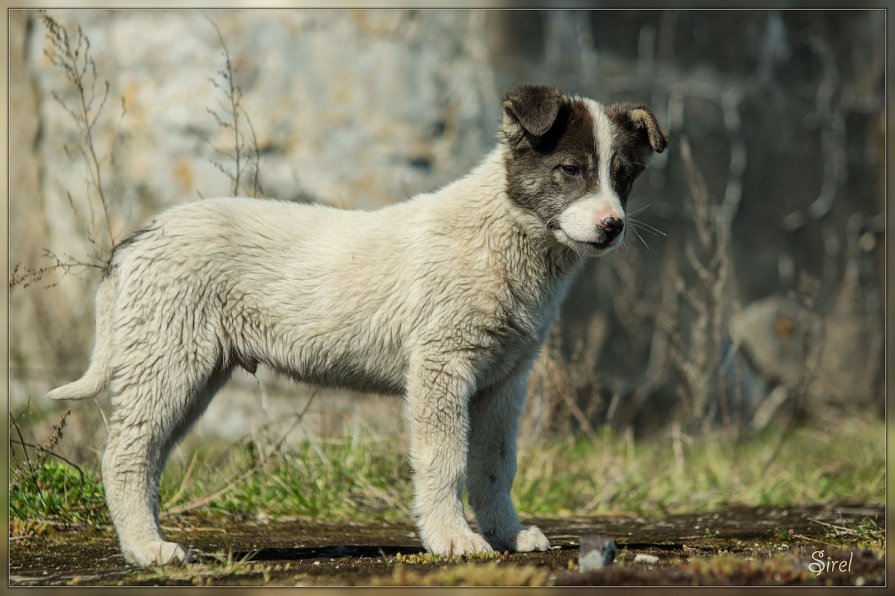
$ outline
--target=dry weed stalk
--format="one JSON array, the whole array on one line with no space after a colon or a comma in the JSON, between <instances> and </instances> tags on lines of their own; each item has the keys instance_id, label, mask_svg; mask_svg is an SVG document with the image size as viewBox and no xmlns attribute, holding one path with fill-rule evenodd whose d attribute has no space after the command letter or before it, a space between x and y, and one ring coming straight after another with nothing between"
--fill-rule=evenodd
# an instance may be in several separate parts
<instances>
[{"instance_id":1,"label":"dry weed stalk","mask_svg":"<svg viewBox=\"0 0 895 596\"><path fill-rule=\"evenodd\" d=\"M186 486L189 481L195 461L195 453L192 461L184 475L176 492L165 504L165 515L172 515L192 510L204 506L234 489L266 465L274 455L283 455L282 448L291 431L301 424L316 395L316 391L313 391L302 409L291 416L292 423L276 442L267 449L260 445L252 435L246 435L241 442L247 443L252 457L247 468L239 471L220 488L209 494L200 497L182 505L172 507L186 491ZM283 419L266 424L264 428L269 428L278 423L282 423Z\"/></svg>"},{"instance_id":2,"label":"dry weed stalk","mask_svg":"<svg viewBox=\"0 0 895 596\"><path fill-rule=\"evenodd\" d=\"M598 410L602 404L600 384L594 373L607 334L605 318L596 315L583 334L576 339L568 357L563 355L560 326L556 323L530 373L526 412L523 417L521 437L530 442L542 435L566 435L578 428L593 441L597 441L597 434L593 424Z\"/></svg>"},{"instance_id":3,"label":"dry weed stalk","mask_svg":"<svg viewBox=\"0 0 895 596\"><path fill-rule=\"evenodd\" d=\"M25 480L30 482L39 494L43 495L40 485L38 472L44 465L48 457L53 457L73 467L78 473L82 482L84 477L83 472L79 466L54 451L62 437L64 428L71 410L66 410L52 427L50 434L46 440L41 443L37 443L26 441L18 421L13 414L9 412L10 436L13 430L17 438L10 438L10 445L16 445L21 449L22 459L18 458L14 449L10 449L10 454L15 463L9 483L10 489ZM32 453L36 453L36 457L32 460Z\"/></svg>"},{"instance_id":4,"label":"dry weed stalk","mask_svg":"<svg viewBox=\"0 0 895 596\"><path fill-rule=\"evenodd\" d=\"M705 428L716 413L716 400L724 422L729 423L729 402L721 380L722 356L732 306L726 294L730 275L729 224L718 216L718 207L712 203L703 176L694 162L688 139L683 136L680 143L680 152L689 187L684 206L694 225L694 232L684 245L684 254L692 280L678 275L675 281L676 293L693 318L686 335L667 318L660 318L669 339L669 353L672 364L680 374L682 383L677 391L684 409L681 413L687 427L700 421Z\"/></svg>"},{"instance_id":5,"label":"dry weed stalk","mask_svg":"<svg viewBox=\"0 0 895 596\"><path fill-rule=\"evenodd\" d=\"M220 112L211 108L206 108L208 113L213 117L218 127L232 133L233 151L219 148L207 137L202 139L220 159L232 162L232 169L227 167L217 159L211 159L212 164L230 180L230 193L234 196L239 195L246 177L251 179L251 196L256 198L264 195L260 182L260 169L262 156L253 124L243 104L243 93L241 87L236 84L235 77L236 73L229 50L219 28L215 22L208 18L216 33L224 59L224 68L218 71L216 77L208 78L213 86L223 94L222 104L219 108ZM248 129L248 139L241 127L243 119ZM227 113L222 117L221 112Z\"/></svg>"},{"instance_id":6,"label":"dry weed stalk","mask_svg":"<svg viewBox=\"0 0 895 596\"><path fill-rule=\"evenodd\" d=\"M76 257L66 253L58 254L46 248L42 250L42 257L51 263L36 267L19 264L14 265L8 279L9 287L28 287L56 272L66 275L80 269L105 271L116 243L110 213L110 204L107 194L103 167L106 162L114 163L115 150L126 108L123 97L117 132L104 155L98 148L95 131L109 95L110 87L108 80L103 80L99 93L97 88L100 84L95 61L91 53L90 39L78 25L76 35L71 35L66 28L44 11L40 11L40 17L47 31L47 44L44 51L51 64L62 70L70 92L74 97L73 103L55 90L51 92L51 97L70 117L77 131L77 139L74 149L83 160L87 184L86 196L77 200L70 191L65 192L69 205L77 220L84 224L86 237L93 249L92 256ZM82 200L90 213L86 220L81 217L76 204ZM72 149L65 144L64 150L69 159L73 158ZM97 221L97 211L101 212L101 221ZM53 287L56 282L51 282L46 287Z\"/></svg>"},{"instance_id":7,"label":"dry weed stalk","mask_svg":"<svg viewBox=\"0 0 895 596\"><path fill-rule=\"evenodd\" d=\"M667 334L665 330L677 320L676 311L678 307L675 286L677 275L677 252L675 244L670 244L664 251L664 263L661 284L651 284L644 277L646 268L641 251L632 251L623 258L610 259L608 272L612 274L611 286L614 290L608 294L612 298L614 312L625 330L652 329L652 334L649 339L648 358L642 373L632 384L630 391L615 391L605 417L606 424L619 428L630 427L638 413L656 389L665 380L668 359ZM665 232L649 226L654 234L665 236ZM639 337L631 334L632 341L639 341ZM664 327L660 319L664 317L667 323ZM648 225L640 221L639 226L644 227ZM633 213L641 213L645 207Z\"/></svg>"}]
</instances>

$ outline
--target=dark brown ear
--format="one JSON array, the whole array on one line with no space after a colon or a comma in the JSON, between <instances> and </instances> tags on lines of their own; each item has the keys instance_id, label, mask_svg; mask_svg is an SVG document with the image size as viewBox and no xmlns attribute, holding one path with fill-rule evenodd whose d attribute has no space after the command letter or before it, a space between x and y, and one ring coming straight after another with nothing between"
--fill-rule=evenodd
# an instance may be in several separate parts
<instances>
[{"instance_id":1,"label":"dark brown ear","mask_svg":"<svg viewBox=\"0 0 895 596\"><path fill-rule=\"evenodd\" d=\"M647 105L626 103L624 104L613 104L607 108L607 113L614 122L623 129L634 135L641 144L649 147L657 153L661 153L667 146L667 133L663 132L655 116Z\"/></svg>"},{"instance_id":2,"label":"dark brown ear","mask_svg":"<svg viewBox=\"0 0 895 596\"><path fill-rule=\"evenodd\" d=\"M526 84L518 87L506 95L502 104L504 109L503 128L504 132L511 141L516 142L527 134L537 138L544 135L552 126L556 119L562 103L562 95L560 91L552 87Z\"/></svg>"}]
</instances>

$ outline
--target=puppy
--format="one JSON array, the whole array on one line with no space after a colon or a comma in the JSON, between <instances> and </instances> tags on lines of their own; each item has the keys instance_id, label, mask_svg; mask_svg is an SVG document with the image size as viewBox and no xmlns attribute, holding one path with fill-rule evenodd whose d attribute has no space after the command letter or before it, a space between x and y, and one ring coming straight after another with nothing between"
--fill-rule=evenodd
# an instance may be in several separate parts
<instances>
[{"instance_id":1,"label":"puppy","mask_svg":"<svg viewBox=\"0 0 895 596\"><path fill-rule=\"evenodd\" d=\"M168 454L238 365L253 372L260 363L304 382L403 396L410 443L418 532L425 547L435 554L465 554L493 550L528 551L548 549L549 541L537 527L521 525L509 495L516 470L515 440L530 367L558 313L558 307L584 257L599 256L624 243L625 207L632 185L650 155L666 148L666 139L652 112L645 105L604 105L544 86L524 85L504 96L500 142L469 174L439 190L374 211L352 211L274 201L237 198L203 200L170 209L117 246L97 293L95 348L83 378L49 392L53 399L82 399L111 387L114 411L101 467L107 502L126 560L144 566L188 561L189 550L162 537L158 512L159 479ZM460 497L466 484L479 532L468 525Z\"/></svg>"}]
</instances>

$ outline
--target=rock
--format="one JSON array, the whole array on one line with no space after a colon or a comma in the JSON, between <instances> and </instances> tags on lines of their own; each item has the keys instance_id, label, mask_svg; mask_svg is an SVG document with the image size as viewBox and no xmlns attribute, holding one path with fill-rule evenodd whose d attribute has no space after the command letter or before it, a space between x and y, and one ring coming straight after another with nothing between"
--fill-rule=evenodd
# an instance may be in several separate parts
<instances>
[{"instance_id":1,"label":"rock","mask_svg":"<svg viewBox=\"0 0 895 596\"><path fill-rule=\"evenodd\" d=\"M820 338L820 317L789 299L777 295L750 303L731 319L731 335L756 371L768 381L781 382L789 386L797 385L803 372L805 361L811 358Z\"/></svg>"},{"instance_id":2,"label":"rock","mask_svg":"<svg viewBox=\"0 0 895 596\"><path fill-rule=\"evenodd\" d=\"M585 572L592 571L613 564L617 553L617 547L614 539L599 535L587 535L581 537L580 543L579 560L579 572Z\"/></svg>"},{"instance_id":3,"label":"rock","mask_svg":"<svg viewBox=\"0 0 895 596\"><path fill-rule=\"evenodd\" d=\"M843 284L832 307L810 309L790 298L773 296L752 302L732 317L730 325L731 336L749 368L768 385L767 396L754 411L753 426L760 429L772 417L775 410L792 395L798 394L805 408L819 413L825 406L848 404L853 406L872 404L878 396L876 391L881 363L882 326L874 322L875 316L866 306L867 296L855 282Z\"/></svg>"}]
</instances>

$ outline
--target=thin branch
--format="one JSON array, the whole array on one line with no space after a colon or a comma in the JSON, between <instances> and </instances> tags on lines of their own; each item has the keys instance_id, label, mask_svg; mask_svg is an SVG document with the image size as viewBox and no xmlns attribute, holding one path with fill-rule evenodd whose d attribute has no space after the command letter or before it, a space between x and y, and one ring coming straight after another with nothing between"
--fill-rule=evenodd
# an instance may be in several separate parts
<instances>
[{"instance_id":1,"label":"thin branch","mask_svg":"<svg viewBox=\"0 0 895 596\"><path fill-rule=\"evenodd\" d=\"M232 162L232 170L212 159L212 164L230 180L230 191L232 195L240 194L246 178L250 176L252 181L251 195L256 198L264 194L260 182L260 174L262 154L258 144L257 133L249 115L242 103L243 93L241 87L236 84L236 69L220 28L211 18L204 15L214 29L224 58L224 68L218 71L217 77L208 78L213 87L222 93L223 97L219 102L218 109L205 108L219 128L231 136L233 145L232 152L226 152L218 148L208 139L203 139L211 148L215 154ZM247 136L241 122L244 117L248 130ZM221 116L226 111L226 117Z\"/></svg>"},{"instance_id":2,"label":"thin branch","mask_svg":"<svg viewBox=\"0 0 895 596\"><path fill-rule=\"evenodd\" d=\"M263 457L257 460L251 467L238 474L220 489L212 493L169 510L163 513L165 515L173 515L186 512L206 505L232 490L244 480L248 478L256 471L264 466L267 458ZM291 426L285 431L276 445L268 451L268 456L278 452L293 429L298 425L310 406L316 395L316 390L311 394L303 409L296 416Z\"/></svg>"},{"instance_id":3,"label":"thin branch","mask_svg":"<svg viewBox=\"0 0 895 596\"><path fill-rule=\"evenodd\" d=\"M84 164L85 201L88 207L89 221L83 222L86 238L93 248L93 263L88 259L76 259L44 250L44 257L53 262L49 265L41 267L24 267L20 264L16 265L8 281L10 287L30 285L57 271L68 275L73 269L84 268L106 270L116 242L113 230L103 165L106 158L114 163L114 148L120 134L121 122L126 112L122 98L122 112L118 122L118 129L105 157L100 158L94 133L110 94L110 83L104 79L100 93L96 88L99 81L96 62L92 56L90 39L79 25L75 35L70 35L65 28L45 11L40 11L40 18L47 31L44 53L52 64L63 72L69 88L66 94L76 96L71 104L57 91L51 91L50 96L72 119L78 135L77 147ZM67 191L66 197L76 219L81 219L72 194ZM99 201L102 223L98 226L93 201ZM68 159L73 159L73 152L64 144L63 149ZM105 241L99 242L100 236L105 236Z\"/></svg>"},{"instance_id":4,"label":"thin branch","mask_svg":"<svg viewBox=\"0 0 895 596\"><path fill-rule=\"evenodd\" d=\"M19 433L20 440L10 439L10 443L19 445L25 448L30 448L38 451L43 454L51 456L75 468L79 475L82 484L84 480L84 474L80 466L63 456L51 450L44 448L43 446L23 441L21 438L21 433Z\"/></svg>"},{"instance_id":5,"label":"thin branch","mask_svg":"<svg viewBox=\"0 0 895 596\"><path fill-rule=\"evenodd\" d=\"M42 492L36 481L36 470L26 450L23 450L26 464L29 470L32 481L39 494L43 497ZM9 419L21 443L25 443L24 438L19 425L14 416L10 412ZM18 479L15 477L20 474L14 474L13 482L15 483Z\"/></svg>"},{"instance_id":6,"label":"thin branch","mask_svg":"<svg viewBox=\"0 0 895 596\"><path fill-rule=\"evenodd\" d=\"M225 71L218 72L228 85L224 90L229 103L234 142L234 153L233 158L235 165L235 172L232 178L231 194L237 195L240 187L242 153L241 149L242 141L239 129L241 89L235 85L234 76L230 54L220 30L216 23L206 15L207 20L211 23L216 33L225 58Z\"/></svg>"}]
</instances>

